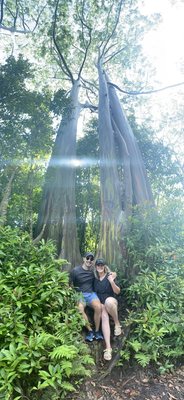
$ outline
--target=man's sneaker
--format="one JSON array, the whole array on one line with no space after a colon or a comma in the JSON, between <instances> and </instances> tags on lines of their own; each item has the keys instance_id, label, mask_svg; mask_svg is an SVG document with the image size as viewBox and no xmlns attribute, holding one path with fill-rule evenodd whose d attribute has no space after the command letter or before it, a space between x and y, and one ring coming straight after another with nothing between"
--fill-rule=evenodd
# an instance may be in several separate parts
<instances>
[{"instance_id":1,"label":"man's sneaker","mask_svg":"<svg viewBox=\"0 0 184 400\"><path fill-rule=\"evenodd\" d=\"M103 334L99 331L97 331L93 334L95 335L95 339L98 340L103 340L104 339Z\"/></svg>"},{"instance_id":2,"label":"man's sneaker","mask_svg":"<svg viewBox=\"0 0 184 400\"><path fill-rule=\"evenodd\" d=\"M86 341L91 342L92 342L95 337L94 332L93 331L89 331L85 338Z\"/></svg>"}]
</instances>

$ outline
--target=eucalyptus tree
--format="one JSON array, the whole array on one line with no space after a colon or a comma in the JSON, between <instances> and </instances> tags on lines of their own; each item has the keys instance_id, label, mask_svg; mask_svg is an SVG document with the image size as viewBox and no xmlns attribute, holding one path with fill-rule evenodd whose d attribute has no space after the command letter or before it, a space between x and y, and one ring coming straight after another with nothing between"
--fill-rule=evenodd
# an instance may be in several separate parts
<instances>
[{"instance_id":1,"label":"eucalyptus tree","mask_svg":"<svg viewBox=\"0 0 184 400\"><path fill-rule=\"evenodd\" d=\"M130 65L140 49L140 40L144 30L145 17L141 19L137 9L137 1L133 0L130 5L120 0L91 1L85 0L76 1L53 0L47 1L42 16L38 16L41 22L44 14L46 23L40 25L38 29L42 37L42 55L47 53L49 47L51 51L52 59L57 76L65 80L65 88L69 93L66 99L67 105L62 117L46 174L42 201L37 225L35 242L42 238L51 238L55 240L59 255L73 263L80 259L76 225L75 175L76 137L78 119L80 112L88 104L82 105L79 99L79 91L83 89L81 99L86 90L88 99L95 99L98 90L97 75L95 69L95 62L98 58L97 47L101 48L99 53L105 56L98 65L100 80L99 124L100 132L100 152L103 166L101 171L102 215L100 247L109 262L114 262L118 242L122 239L121 235L122 215L122 201L127 202L126 214L130 212L132 199L131 184L126 184L131 177L130 165L125 170L125 180L126 196L122 199L123 186L120 172L122 160L119 167L115 166L117 153L116 148L118 141L126 163L129 158L124 142L116 129L116 145L115 143L114 124L109 106L110 89L107 93L108 82L102 71L102 67L106 62L110 71L113 67L115 76L123 69ZM108 97L105 101L103 96L104 86ZM107 226L105 220L108 214L109 221ZM108 126L109 134L107 137L105 130ZM107 161L113 162L110 167ZM107 120L103 122L103 114ZM107 113L100 111L106 109ZM111 250L114 243L115 249ZM111 241L112 246L108 247ZM105 174L105 164L107 169Z\"/></svg>"},{"instance_id":2,"label":"eucalyptus tree","mask_svg":"<svg viewBox=\"0 0 184 400\"><path fill-rule=\"evenodd\" d=\"M142 19L136 9L136 1L132 2L130 7L121 0L117 2L110 0L104 2L98 1L75 1L67 2L59 1L49 2L50 10L53 14L51 26L48 33L52 35L51 46L60 69L61 75L70 82L68 100L68 106L61 120L46 175L42 202L38 218L36 242L42 238L52 238L56 242L58 254L70 261L72 265L80 258L76 224L75 175L76 141L77 124L80 112L83 106L79 100L79 89L84 97L84 88L87 92L88 99L94 99L98 89L97 76L94 68L98 58L97 47L103 48L106 57L105 62L112 66L119 55L119 65L123 64L120 55L123 49L125 61L132 42L134 50L137 46L135 40L138 30L137 21ZM105 131L109 123L112 124L110 112L103 96L100 107L108 112L99 113L100 123L103 127L99 130L104 133L100 135L101 147L101 165L107 165L107 159L114 160L109 167L106 176L101 172L102 203L102 223L100 244L99 248L107 258L108 262L115 262L115 254L119 257L118 244L121 239L119 232L122 221L122 197L119 189L122 185L116 164L116 153L114 147L114 137L107 135ZM135 27L123 25L123 19L127 20L129 14L131 19L133 13L136 22ZM125 184L126 190L130 191L131 185ZM104 195L104 183L108 175L106 187ZM129 204L126 208L126 212L131 212ZM102 78L102 67L98 67ZM107 214L110 222L106 225ZM103 119L110 118L108 123ZM118 26L120 18L122 25ZM142 24L140 30L141 34L143 30ZM130 201L127 196L125 201ZM126 171L126 179L129 179ZM131 195L126 192L126 196ZM99 23L95 24L97 19ZM100 92L102 85L100 83ZM112 200L112 192L114 195Z\"/></svg>"},{"instance_id":3,"label":"eucalyptus tree","mask_svg":"<svg viewBox=\"0 0 184 400\"><path fill-rule=\"evenodd\" d=\"M64 77L69 83L68 87L69 93L67 100L67 105L63 114L56 137L45 178L45 182L43 190L43 197L38 218L36 243L42 236L46 239L50 238L54 240L57 246L58 255L67 260L73 265L77 261L81 260L79 249L79 245L77 236L76 219L75 184L76 137L78 120L82 106L79 101L79 94L81 83L81 76L86 60L91 43L91 27L88 23L83 1L75 1L67 2L58 0L50 3L50 7L53 11L51 31L53 45L57 62L59 66L61 77ZM69 28L68 21L72 22L73 31Z\"/></svg>"},{"instance_id":4,"label":"eucalyptus tree","mask_svg":"<svg viewBox=\"0 0 184 400\"><path fill-rule=\"evenodd\" d=\"M109 28L110 16L114 22L116 15L116 9L121 8L122 0L115 4L113 0L106 1L103 8L98 1L75 1L67 2L59 1L49 3L53 11L52 27L48 29L52 36L52 42L54 53L60 69L61 77L66 79L70 82L69 93L67 98L68 106L63 114L56 138L45 179L45 183L43 191L43 197L38 220L36 242L42 238L46 239L51 238L56 242L58 254L69 261L73 265L80 257L76 225L75 177L76 140L77 126L79 115L84 106L95 109L95 106L85 103L83 106L79 100L79 90L82 89L82 95L84 98L84 90L92 93L98 90L95 83L96 75L95 69L96 49L100 39L103 35L105 30ZM94 78L92 84L86 76L90 78L94 73ZM100 17L100 23L96 26L96 20Z\"/></svg>"},{"instance_id":5,"label":"eucalyptus tree","mask_svg":"<svg viewBox=\"0 0 184 400\"><path fill-rule=\"evenodd\" d=\"M146 204L153 205L153 197L143 160L140 153L135 137L120 103L113 84L109 79L104 69L109 63L113 63L114 57L117 64L127 63L127 49L130 50L131 46L140 50L140 39L143 33L142 25L138 28L137 23L143 18L137 11L133 10L135 3L132 3L132 10L130 7L130 15L134 14L134 25L123 25L124 20L126 20L127 14L124 15L124 3L119 2L119 7L116 8L113 22L111 17L109 25L109 29L102 38L99 48L98 62L97 64L99 80L99 105L98 109L99 127L100 157L101 195L101 224L99 246L99 254L105 256L108 263L114 263L119 266L121 265L121 260L125 250L124 245L124 239L129 227L129 218L131 215L133 206ZM116 31L121 38L121 42L117 40ZM148 28L149 24L145 18L144 23ZM139 40L134 41L136 34Z\"/></svg>"}]
</instances>

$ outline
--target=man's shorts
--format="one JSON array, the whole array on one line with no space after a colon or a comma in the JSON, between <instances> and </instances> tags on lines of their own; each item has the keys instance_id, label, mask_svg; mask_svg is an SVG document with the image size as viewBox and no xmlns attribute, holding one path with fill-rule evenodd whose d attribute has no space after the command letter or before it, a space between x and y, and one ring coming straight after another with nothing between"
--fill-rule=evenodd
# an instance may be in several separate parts
<instances>
[{"instance_id":1,"label":"man's shorts","mask_svg":"<svg viewBox=\"0 0 184 400\"><path fill-rule=\"evenodd\" d=\"M99 299L96 293L95 292L87 293L89 292L85 292L81 293L81 300L79 300L83 303L87 303L85 304L90 306L91 302L94 300L99 300Z\"/></svg>"}]
</instances>

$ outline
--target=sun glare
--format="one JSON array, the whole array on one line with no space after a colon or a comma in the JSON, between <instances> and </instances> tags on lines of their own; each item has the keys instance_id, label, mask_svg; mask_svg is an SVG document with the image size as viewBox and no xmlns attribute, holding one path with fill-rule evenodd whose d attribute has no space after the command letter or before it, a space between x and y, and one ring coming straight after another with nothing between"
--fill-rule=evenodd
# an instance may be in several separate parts
<instances>
[{"instance_id":1,"label":"sun glare","mask_svg":"<svg viewBox=\"0 0 184 400\"><path fill-rule=\"evenodd\" d=\"M71 165L75 167L80 167L82 164L82 160L78 159L72 159L71 161Z\"/></svg>"},{"instance_id":2,"label":"sun glare","mask_svg":"<svg viewBox=\"0 0 184 400\"><path fill-rule=\"evenodd\" d=\"M184 78L182 72L182 62L184 65L184 53L183 48L184 26L183 22L184 10L184 2L177 2L173 4L168 0L154 0L156 1L146 0L144 8L145 13L151 13L156 12L160 13L162 17L162 21L156 30L153 30L146 35L143 41L144 50L149 60L156 68L156 77L162 84L169 85L180 81L184 81Z\"/></svg>"}]
</instances>

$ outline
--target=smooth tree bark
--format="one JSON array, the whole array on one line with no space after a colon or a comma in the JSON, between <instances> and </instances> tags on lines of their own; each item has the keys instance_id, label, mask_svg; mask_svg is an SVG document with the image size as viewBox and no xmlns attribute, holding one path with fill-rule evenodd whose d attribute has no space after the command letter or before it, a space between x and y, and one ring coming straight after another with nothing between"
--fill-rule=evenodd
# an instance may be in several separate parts
<instances>
[{"instance_id":1,"label":"smooth tree bark","mask_svg":"<svg viewBox=\"0 0 184 400\"><path fill-rule=\"evenodd\" d=\"M81 261L77 231L76 218L75 177L76 141L77 127L80 111L82 107L79 102L79 95L81 75L83 70L91 43L91 29L86 22L83 1L78 10L78 2L66 3L66 15L63 11L61 2L56 0L53 16L52 39L59 60L58 64L65 79L70 80L71 84L71 89L69 99L69 105L66 112L61 121L48 168L46 174L42 202L38 218L35 242L39 241L41 238L54 240L56 244L58 256L67 260L70 264L69 269ZM71 55L74 51L75 35L71 34L71 40L68 39L66 33L68 29L67 22L68 24L67 15L70 15L71 11L74 13L74 20L76 23L76 17L81 31L81 49L76 49L80 54L78 63L74 63ZM70 68L71 64L77 78L75 79ZM63 19L60 20L62 13Z\"/></svg>"},{"instance_id":2,"label":"smooth tree bark","mask_svg":"<svg viewBox=\"0 0 184 400\"><path fill-rule=\"evenodd\" d=\"M114 135L117 151L117 159L121 169L120 171L122 186L122 195L121 193L122 201L122 208L124 211L126 219L126 224L124 224L124 231L127 230L129 223L128 219L132 214L132 199L133 195L132 180L131 171L130 160L130 156L127 147L126 143L119 130L112 116L111 115L112 126L114 131ZM123 175L123 180L122 178Z\"/></svg>"},{"instance_id":3,"label":"smooth tree bark","mask_svg":"<svg viewBox=\"0 0 184 400\"><path fill-rule=\"evenodd\" d=\"M55 143L51 157L46 174L43 192L43 197L38 219L37 232L38 236L35 241L42 238L46 239L53 239L56 243L58 255L67 260L73 265L77 261L81 260L77 235L76 223L75 200L75 165L74 161L76 157L76 136L78 119L81 107L78 100L80 84L80 80L75 80L70 93L69 101L69 107L67 113L63 118L60 124Z\"/></svg>"},{"instance_id":4,"label":"smooth tree bark","mask_svg":"<svg viewBox=\"0 0 184 400\"><path fill-rule=\"evenodd\" d=\"M117 162L115 152L115 144L112 125L111 122L109 102L108 89L104 73L102 69L100 60L98 65L99 83L99 134L100 156L100 173L101 195L101 220L100 237L98 255L106 258L107 262L111 264L118 263L119 259L118 242L118 230L120 219L122 212L120 190L120 184L117 167Z\"/></svg>"},{"instance_id":5,"label":"smooth tree bark","mask_svg":"<svg viewBox=\"0 0 184 400\"><path fill-rule=\"evenodd\" d=\"M4 191L3 196L1 200L0 207L0 225L3 226L5 225L7 219L7 215L8 209L9 201L11 194L12 187L13 181L15 177L16 171L16 167L11 174Z\"/></svg>"},{"instance_id":6,"label":"smooth tree bark","mask_svg":"<svg viewBox=\"0 0 184 400\"><path fill-rule=\"evenodd\" d=\"M153 206L154 203L151 189L142 157L132 130L124 113L114 87L109 84L109 80L102 68L100 60L98 64L99 80L99 132L100 154L100 170L101 192L101 222L99 248L99 254L104 256L109 264L115 264L120 267L122 256L126 256L126 251L124 243L125 236L130 228L130 218L132 214L132 207L136 205L147 207Z\"/></svg>"},{"instance_id":7,"label":"smooth tree bark","mask_svg":"<svg viewBox=\"0 0 184 400\"><path fill-rule=\"evenodd\" d=\"M123 110L116 92L115 88L111 85L108 84L108 88L110 103L111 112L111 116L123 140L126 144L127 150L129 155L130 163L131 177L130 184L132 184L132 196L133 194L132 203L134 205L139 205L149 203L154 203L153 197L150 185L148 179L145 167L138 145L135 137L125 114ZM122 156L123 159L123 153Z\"/></svg>"}]
</instances>

